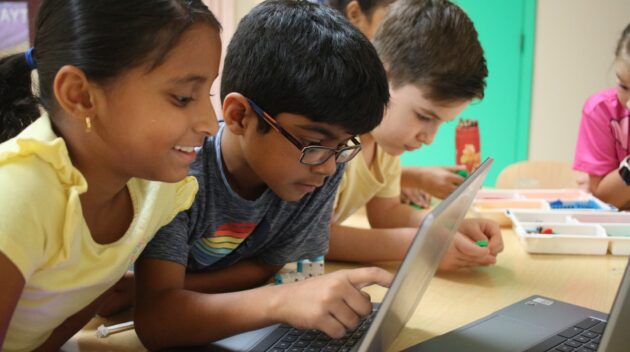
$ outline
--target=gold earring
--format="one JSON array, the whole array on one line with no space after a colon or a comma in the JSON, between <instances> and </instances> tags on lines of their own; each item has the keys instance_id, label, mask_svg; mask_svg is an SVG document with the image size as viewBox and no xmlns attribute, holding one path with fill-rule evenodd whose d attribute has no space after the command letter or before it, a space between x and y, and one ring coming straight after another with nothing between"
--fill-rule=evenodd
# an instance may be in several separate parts
<instances>
[{"instance_id":1,"label":"gold earring","mask_svg":"<svg viewBox=\"0 0 630 352\"><path fill-rule=\"evenodd\" d=\"M89 116L86 116L85 119L86 132L88 133L91 132L92 127L91 120Z\"/></svg>"}]
</instances>

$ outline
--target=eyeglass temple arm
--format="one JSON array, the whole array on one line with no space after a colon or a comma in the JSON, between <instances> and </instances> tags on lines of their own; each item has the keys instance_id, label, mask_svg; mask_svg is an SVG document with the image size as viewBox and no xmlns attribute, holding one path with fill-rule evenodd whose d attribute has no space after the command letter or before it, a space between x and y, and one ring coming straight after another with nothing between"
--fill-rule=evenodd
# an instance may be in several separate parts
<instances>
[{"instance_id":1,"label":"eyeglass temple arm","mask_svg":"<svg viewBox=\"0 0 630 352\"><path fill-rule=\"evenodd\" d=\"M301 142L300 142L286 131L278 126L274 118L269 115L254 104L250 101L250 105L255 112L266 121L270 124L269 125L288 139L297 147L302 150L304 147Z\"/></svg>"}]
</instances>

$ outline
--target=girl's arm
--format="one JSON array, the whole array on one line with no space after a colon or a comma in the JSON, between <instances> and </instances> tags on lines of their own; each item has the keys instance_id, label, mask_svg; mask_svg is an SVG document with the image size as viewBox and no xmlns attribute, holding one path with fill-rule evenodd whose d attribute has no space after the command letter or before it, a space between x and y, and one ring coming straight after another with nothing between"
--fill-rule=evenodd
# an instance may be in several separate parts
<instances>
[{"instance_id":1,"label":"girl's arm","mask_svg":"<svg viewBox=\"0 0 630 352\"><path fill-rule=\"evenodd\" d=\"M7 333L10 322L16 306L25 284L25 280L21 273L18 269L4 254L0 252L0 271L2 274L2 294L0 294L0 350L4 350L2 347Z\"/></svg>"},{"instance_id":2,"label":"girl's arm","mask_svg":"<svg viewBox=\"0 0 630 352\"><path fill-rule=\"evenodd\" d=\"M626 210L630 209L630 186L626 185L619 174L618 170L616 168L605 176L601 176L589 175L589 191L596 197L615 206L621 210Z\"/></svg>"}]
</instances>

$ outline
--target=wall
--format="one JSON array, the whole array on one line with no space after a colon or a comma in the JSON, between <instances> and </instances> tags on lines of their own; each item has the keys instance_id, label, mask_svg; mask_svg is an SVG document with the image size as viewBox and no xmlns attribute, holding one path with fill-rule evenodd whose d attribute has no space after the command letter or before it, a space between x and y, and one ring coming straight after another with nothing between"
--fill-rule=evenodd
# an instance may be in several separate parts
<instances>
[{"instance_id":1,"label":"wall","mask_svg":"<svg viewBox=\"0 0 630 352\"><path fill-rule=\"evenodd\" d=\"M241 18L246 14L256 5L262 1L263 0L236 0L234 1L236 9L235 13L237 20Z\"/></svg>"},{"instance_id":2,"label":"wall","mask_svg":"<svg viewBox=\"0 0 630 352\"><path fill-rule=\"evenodd\" d=\"M222 26L221 38L222 40L222 57L220 70L222 70L223 63L229 42L241 18L251 10L256 5L263 0L202 0L219 20ZM222 120L222 114L220 92L220 87L221 75L219 71L219 75L215 81L211 89L213 96L211 100L218 119Z\"/></svg>"},{"instance_id":3,"label":"wall","mask_svg":"<svg viewBox=\"0 0 630 352\"><path fill-rule=\"evenodd\" d=\"M530 140L528 153L531 160L572 160L582 106L588 95L615 84L612 66L614 47L621 31L630 19L630 0L537 0L535 45L530 134ZM234 0L232 21L235 23L261 0ZM205 0L209 3L232 3L227 0Z\"/></svg>"},{"instance_id":4,"label":"wall","mask_svg":"<svg viewBox=\"0 0 630 352\"><path fill-rule=\"evenodd\" d=\"M616 84L612 67L615 46L621 32L630 20L630 0L539 0L537 6L537 17L530 136L529 160L561 160L572 161L581 113L581 109L588 96L597 91Z\"/></svg>"},{"instance_id":5,"label":"wall","mask_svg":"<svg viewBox=\"0 0 630 352\"><path fill-rule=\"evenodd\" d=\"M530 120L531 92L535 30L536 3L531 0L454 0L468 15L475 25L486 58L489 73L486 81L487 85L483 100L474 102L459 115L460 119L478 119L480 128L481 159L491 156L495 159L493 166L485 180L484 185L492 187L499 172L508 165L527 158L530 136L529 132ZM419 165L425 166L438 165L451 165L456 163L455 142L456 121L442 126L432 144L415 151L403 153L402 162L404 166Z\"/></svg>"}]
</instances>

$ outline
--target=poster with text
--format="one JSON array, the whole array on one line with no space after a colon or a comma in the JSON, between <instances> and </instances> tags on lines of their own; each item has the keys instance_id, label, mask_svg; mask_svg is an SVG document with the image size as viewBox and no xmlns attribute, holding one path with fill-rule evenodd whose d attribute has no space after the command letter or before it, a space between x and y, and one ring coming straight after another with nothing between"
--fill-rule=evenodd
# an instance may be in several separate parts
<instances>
[{"instance_id":1,"label":"poster with text","mask_svg":"<svg viewBox=\"0 0 630 352\"><path fill-rule=\"evenodd\" d=\"M24 51L28 49L29 43L28 20L27 2L16 2L0 1L0 56L3 56L14 53Z\"/></svg>"}]
</instances>

